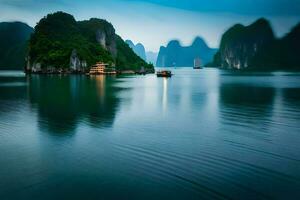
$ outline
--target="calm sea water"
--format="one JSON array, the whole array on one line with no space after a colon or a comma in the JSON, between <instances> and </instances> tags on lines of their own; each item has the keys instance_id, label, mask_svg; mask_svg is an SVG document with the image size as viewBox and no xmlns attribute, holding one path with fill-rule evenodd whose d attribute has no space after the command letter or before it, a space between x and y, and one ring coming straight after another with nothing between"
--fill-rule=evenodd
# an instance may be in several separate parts
<instances>
[{"instance_id":1,"label":"calm sea water","mask_svg":"<svg viewBox=\"0 0 300 200\"><path fill-rule=\"evenodd\" d=\"M20 72L0 72L0 199L182 199L300 199L300 74L284 72L268 73L235 73L209 69L197 71L190 69L173 69L175 76L170 79L158 78L154 75L121 77L51 76L37 76L26 77Z\"/></svg>"}]
</instances>

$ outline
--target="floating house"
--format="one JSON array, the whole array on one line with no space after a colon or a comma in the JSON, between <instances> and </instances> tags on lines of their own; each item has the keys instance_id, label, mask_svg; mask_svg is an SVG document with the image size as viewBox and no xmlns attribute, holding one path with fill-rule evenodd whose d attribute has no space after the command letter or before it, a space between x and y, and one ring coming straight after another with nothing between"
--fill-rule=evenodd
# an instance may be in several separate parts
<instances>
[{"instance_id":1,"label":"floating house","mask_svg":"<svg viewBox=\"0 0 300 200\"><path fill-rule=\"evenodd\" d=\"M116 71L114 67L110 67L109 64L103 63L104 62L99 62L97 63L90 68L89 75L112 75L116 74Z\"/></svg>"}]
</instances>

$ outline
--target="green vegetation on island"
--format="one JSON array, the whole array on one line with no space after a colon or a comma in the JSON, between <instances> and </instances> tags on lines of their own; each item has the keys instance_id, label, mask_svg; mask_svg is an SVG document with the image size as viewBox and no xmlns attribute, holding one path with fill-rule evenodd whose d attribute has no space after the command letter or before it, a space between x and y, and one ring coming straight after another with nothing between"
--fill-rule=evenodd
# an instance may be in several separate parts
<instances>
[{"instance_id":1,"label":"green vegetation on island","mask_svg":"<svg viewBox=\"0 0 300 200\"><path fill-rule=\"evenodd\" d=\"M142 67L149 71L153 71L153 66L148 64L135 54L129 46L123 41L121 37L116 34L113 25L104 20L93 18L89 20L81 21L76 21L72 15L62 12L57 12L52 14L49 14L38 23L30 39L28 56L26 69L30 71L41 70L64 70L86 72L90 67L98 62L104 62L109 64L115 66L117 70L138 70Z\"/></svg>"}]
</instances>

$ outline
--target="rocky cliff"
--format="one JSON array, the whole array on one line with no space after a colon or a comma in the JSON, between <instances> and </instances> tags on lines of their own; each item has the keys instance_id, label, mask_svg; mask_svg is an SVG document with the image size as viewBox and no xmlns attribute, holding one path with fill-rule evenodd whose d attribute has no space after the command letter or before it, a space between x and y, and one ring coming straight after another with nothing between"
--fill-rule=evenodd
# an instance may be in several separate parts
<instances>
[{"instance_id":1,"label":"rocky cliff","mask_svg":"<svg viewBox=\"0 0 300 200\"><path fill-rule=\"evenodd\" d=\"M90 18L92 19L78 22L82 35L83 35L91 41L96 42L101 45L102 48L108 51L112 54L113 58L117 56L116 38L116 35L115 30L112 24L111 24L105 20L103 20L95 18Z\"/></svg>"},{"instance_id":2,"label":"rocky cliff","mask_svg":"<svg viewBox=\"0 0 300 200\"><path fill-rule=\"evenodd\" d=\"M272 45L275 39L272 29L268 21L264 19L259 19L254 23L248 26L244 26L240 24L238 24L229 29L222 37L219 51L216 56L214 61L222 68L235 69L242 69L246 68L251 67L253 61L258 54L263 50L267 48Z\"/></svg>"},{"instance_id":3,"label":"rocky cliff","mask_svg":"<svg viewBox=\"0 0 300 200\"><path fill-rule=\"evenodd\" d=\"M205 64L212 61L213 57L213 56L217 50L215 49L209 48L203 39L197 36L191 46L187 46L185 47L181 45L179 41L176 40L170 41L166 47L162 46L160 49L157 59L156 66L159 67L168 67L175 66L186 67L190 67L194 66L194 59L199 58L200 58L203 64Z\"/></svg>"},{"instance_id":4,"label":"rocky cliff","mask_svg":"<svg viewBox=\"0 0 300 200\"><path fill-rule=\"evenodd\" d=\"M291 33L280 39L275 38L274 34L269 22L265 19L260 19L248 26L244 26L239 24L234 26L224 33L222 37L219 51L214 56L213 66L220 67L226 69L238 69L236 70L245 69L266 70L295 68L299 67L299 56L294 52L299 52L300 48L299 44L300 38L299 30L299 25L293 29Z\"/></svg>"},{"instance_id":5,"label":"rocky cliff","mask_svg":"<svg viewBox=\"0 0 300 200\"><path fill-rule=\"evenodd\" d=\"M27 43L33 30L34 29L29 26L21 22L4 22L0 23L0 69L18 69L20 70L24 68L26 51L27 51Z\"/></svg>"}]
</instances>

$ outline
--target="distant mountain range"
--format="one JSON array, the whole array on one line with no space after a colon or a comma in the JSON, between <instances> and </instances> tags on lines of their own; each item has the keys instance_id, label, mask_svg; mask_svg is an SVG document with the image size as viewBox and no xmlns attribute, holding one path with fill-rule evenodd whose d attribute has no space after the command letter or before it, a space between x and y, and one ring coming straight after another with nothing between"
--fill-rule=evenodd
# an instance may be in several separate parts
<instances>
[{"instance_id":1,"label":"distant mountain range","mask_svg":"<svg viewBox=\"0 0 300 200\"><path fill-rule=\"evenodd\" d=\"M28 41L32 32L33 32L33 28L24 23L20 22L4 22L0 23L0 69L11 69L9 70L16 69L24 69L25 63L25 58L27 47Z\"/></svg>"},{"instance_id":2,"label":"distant mountain range","mask_svg":"<svg viewBox=\"0 0 300 200\"><path fill-rule=\"evenodd\" d=\"M157 60L156 65L158 67L169 67L173 66L184 67L190 67L194 66L194 61L196 58L200 58L202 62L202 64L206 64L212 61L214 55L217 51L217 49L210 48L201 37L196 37L191 46L182 46L178 40L174 40L169 42L167 46L167 47L162 46L160 49Z\"/></svg>"},{"instance_id":3,"label":"distant mountain range","mask_svg":"<svg viewBox=\"0 0 300 200\"><path fill-rule=\"evenodd\" d=\"M214 57L214 60L211 66L220 67L224 69L237 69L244 70L242 69L257 70L300 70L300 58L299 54L300 50L300 24L294 27L287 35L282 38L278 39L275 37L269 21L262 18L248 26L244 26L240 24L235 25L223 34L219 50Z\"/></svg>"},{"instance_id":4,"label":"distant mountain range","mask_svg":"<svg viewBox=\"0 0 300 200\"><path fill-rule=\"evenodd\" d=\"M146 51L144 45L140 43L137 43L136 45L130 40L128 40L124 41L128 44L131 49L133 49L134 52L140 57L144 60L151 64L155 65L157 59L158 53L150 51Z\"/></svg>"},{"instance_id":5,"label":"distant mountain range","mask_svg":"<svg viewBox=\"0 0 300 200\"><path fill-rule=\"evenodd\" d=\"M145 61L148 59L146 59L146 55L145 46L144 48L143 44L139 43L135 45L131 40L127 40L125 41L134 52L141 58Z\"/></svg>"}]
</instances>

